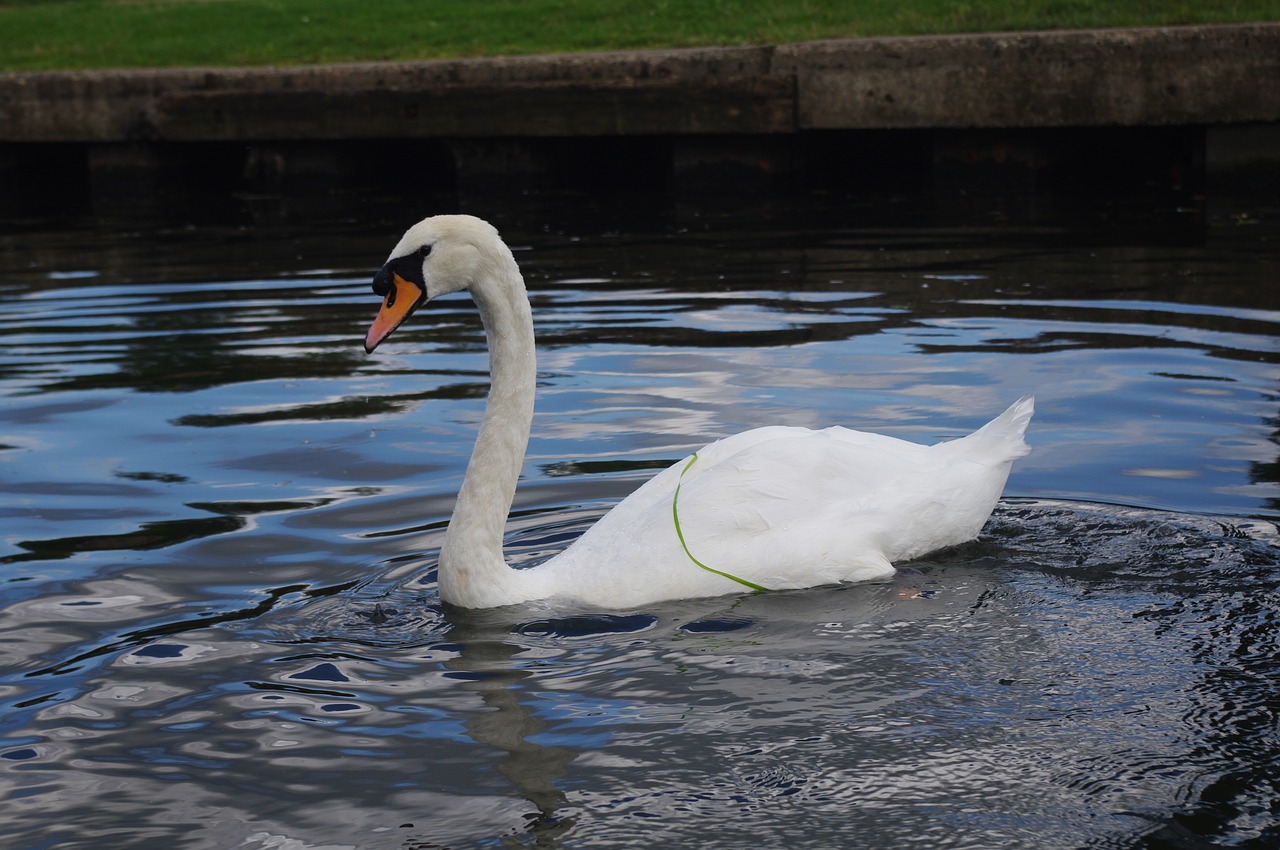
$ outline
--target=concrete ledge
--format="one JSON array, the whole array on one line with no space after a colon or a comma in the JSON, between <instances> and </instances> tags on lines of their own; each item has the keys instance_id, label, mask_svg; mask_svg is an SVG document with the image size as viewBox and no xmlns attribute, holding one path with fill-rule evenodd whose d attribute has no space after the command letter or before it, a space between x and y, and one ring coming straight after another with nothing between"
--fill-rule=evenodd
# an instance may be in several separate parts
<instances>
[{"instance_id":1,"label":"concrete ledge","mask_svg":"<svg viewBox=\"0 0 1280 850\"><path fill-rule=\"evenodd\" d=\"M821 129L1107 126L1266 123L1280 121L1280 23L1252 25L824 41L773 47L749 47L285 68L188 69L0 74L0 142L234 141L708 134L776 134Z\"/></svg>"},{"instance_id":2,"label":"concrete ledge","mask_svg":"<svg viewBox=\"0 0 1280 850\"><path fill-rule=\"evenodd\" d=\"M793 81L769 74L770 48L755 47L420 62L271 68L66 72L0 75L0 141L194 141L594 135L718 132L784 132L794 129Z\"/></svg>"},{"instance_id":3,"label":"concrete ledge","mask_svg":"<svg viewBox=\"0 0 1280 850\"><path fill-rule=\"evenodd\" d=\"M798 85L798 129L1119 126L1269 122L1280 120L1280 24L1235 26L1020 33L931 38L900 38L808 43L778 48L770 71L795 77Z\"/></svg>"}]
</instances>

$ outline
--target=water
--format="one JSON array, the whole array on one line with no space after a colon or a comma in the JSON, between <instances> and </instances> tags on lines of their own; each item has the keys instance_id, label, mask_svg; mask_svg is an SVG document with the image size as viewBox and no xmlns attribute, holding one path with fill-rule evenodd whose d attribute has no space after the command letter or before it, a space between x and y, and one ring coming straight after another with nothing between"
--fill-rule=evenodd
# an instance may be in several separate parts
<instances>
[{"instance_id":1,"label":"water","mask_svg":"<svg viewBox=\"0 0 1280 850\"><path fill-rule=\"evenodd\" d=\"M844 424L929 442L967 432L1028 391L1039 399L1029 456L1016 465L1003 502L980 541L907 565L891 583L670 603L639 611L571 611L540 604L489 612L444 611L434 592L433 562L483 402L486 363L478 321L465 297L432 305L371 358L358 345L377 305L367 281L410 220L402 214L254 225L11 227L0 241L0 492L0 759L4 848L314 848L539 847L1267 848L1280 843L1280 749L1274 693L1280 645L1280 478L1277 439L1280 230L1275 213L1240 207L1164 227L872 225L864 213L765 204L731 214L692 209L578 210L562 198L536 198L507 210L490 209L529 277L540 337L539 411L508 538L513 562L556 552L650 473L710 439L761 423Z\"/></svg>"}]
</instances>

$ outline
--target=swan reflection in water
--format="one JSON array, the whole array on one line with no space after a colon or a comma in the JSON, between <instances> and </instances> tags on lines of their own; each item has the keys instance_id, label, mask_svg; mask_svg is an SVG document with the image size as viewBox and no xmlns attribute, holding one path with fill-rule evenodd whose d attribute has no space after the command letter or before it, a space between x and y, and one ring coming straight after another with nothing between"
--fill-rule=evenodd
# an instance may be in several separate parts
<instances>
[{"instance_id":1,"label":"swan reflection in water","mask_svg":"<svg viewBox=\"0 0 1280 850\"><path fill-rule=\"evenodd\" d=\"M449 634L460 643L459 655L443 664L460 682L458 687L479 695L487 711L470 713L463 722L468 734L476 743L504 753L496 768L512 783L517 794L533 806L534 811L525 814L524 831L539 838L536 846L543 846L547 840L561 838L573 828L574 817L558 817L556 813L566 804L566 796L555 784L576 754L567 748L537 744L528 739L541 731L543 725L519 699L522 683L533 675L513 665L513 659L524 650L519 646L470 632L466 626L456 627Z\"/></svg>"}]
</instances>

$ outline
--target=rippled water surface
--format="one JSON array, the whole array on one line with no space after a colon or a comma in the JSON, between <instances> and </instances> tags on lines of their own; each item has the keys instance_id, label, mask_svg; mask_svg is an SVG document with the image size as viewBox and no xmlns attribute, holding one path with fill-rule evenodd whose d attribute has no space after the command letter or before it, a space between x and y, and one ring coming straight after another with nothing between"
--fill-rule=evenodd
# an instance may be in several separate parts
<instances>
[{"instance_id":1,"label":"rippled water surface","mask_svg":"<svg viewBox=\"0 0 1280 850\"><path fill-rule=\"evenodd\" d=\"M377 304L367 283L412 216L244 226L12 225L0 239L0 771L5 847L307 848L548 847L1270 848L1280 844L1280 735L1275 708L1280 654L1280 425L1280 231L1275 214L1241 207L1161 227L875 226L836 211L764 204L731 214L658 208L643 214L586 213L553 198L481 212L498 223L528 276L540 338L539 412L508 535L515 563L557 552L648 474L711 439L763 423L842 424L927 442L964 434L1027 392L1038 396L1029 456L1016 464L1004 500L979 541L907 565L888 583L671 603L637 611L573 611L540 604L480 613L443 609L435 593L433 563L488 386L480 323L465 296L431 305L371 358L359 346Z\"/></svg>"}]
</instances>

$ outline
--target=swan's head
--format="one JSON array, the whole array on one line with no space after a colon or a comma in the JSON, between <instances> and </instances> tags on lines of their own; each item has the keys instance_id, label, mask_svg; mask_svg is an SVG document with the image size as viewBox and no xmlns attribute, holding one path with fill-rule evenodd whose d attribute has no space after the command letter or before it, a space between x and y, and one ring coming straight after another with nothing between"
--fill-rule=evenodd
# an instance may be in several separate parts
<instances>
[{"instance_id":1,"label":"swan's head","mask_svg":"<svg viewBox=\"0 0 1280 850\"><path fill-rule=\"evenodd\" d=\"M494 227L481 219L464 215L448 215L428 218L411 227L403 236L373 280L372 289L385 300L366 337L365 350L370 353L405 321L420 306L439 296L468 288L481 279L495 274L494 263L510 255Z\"/></svg>"}]
</instances>

